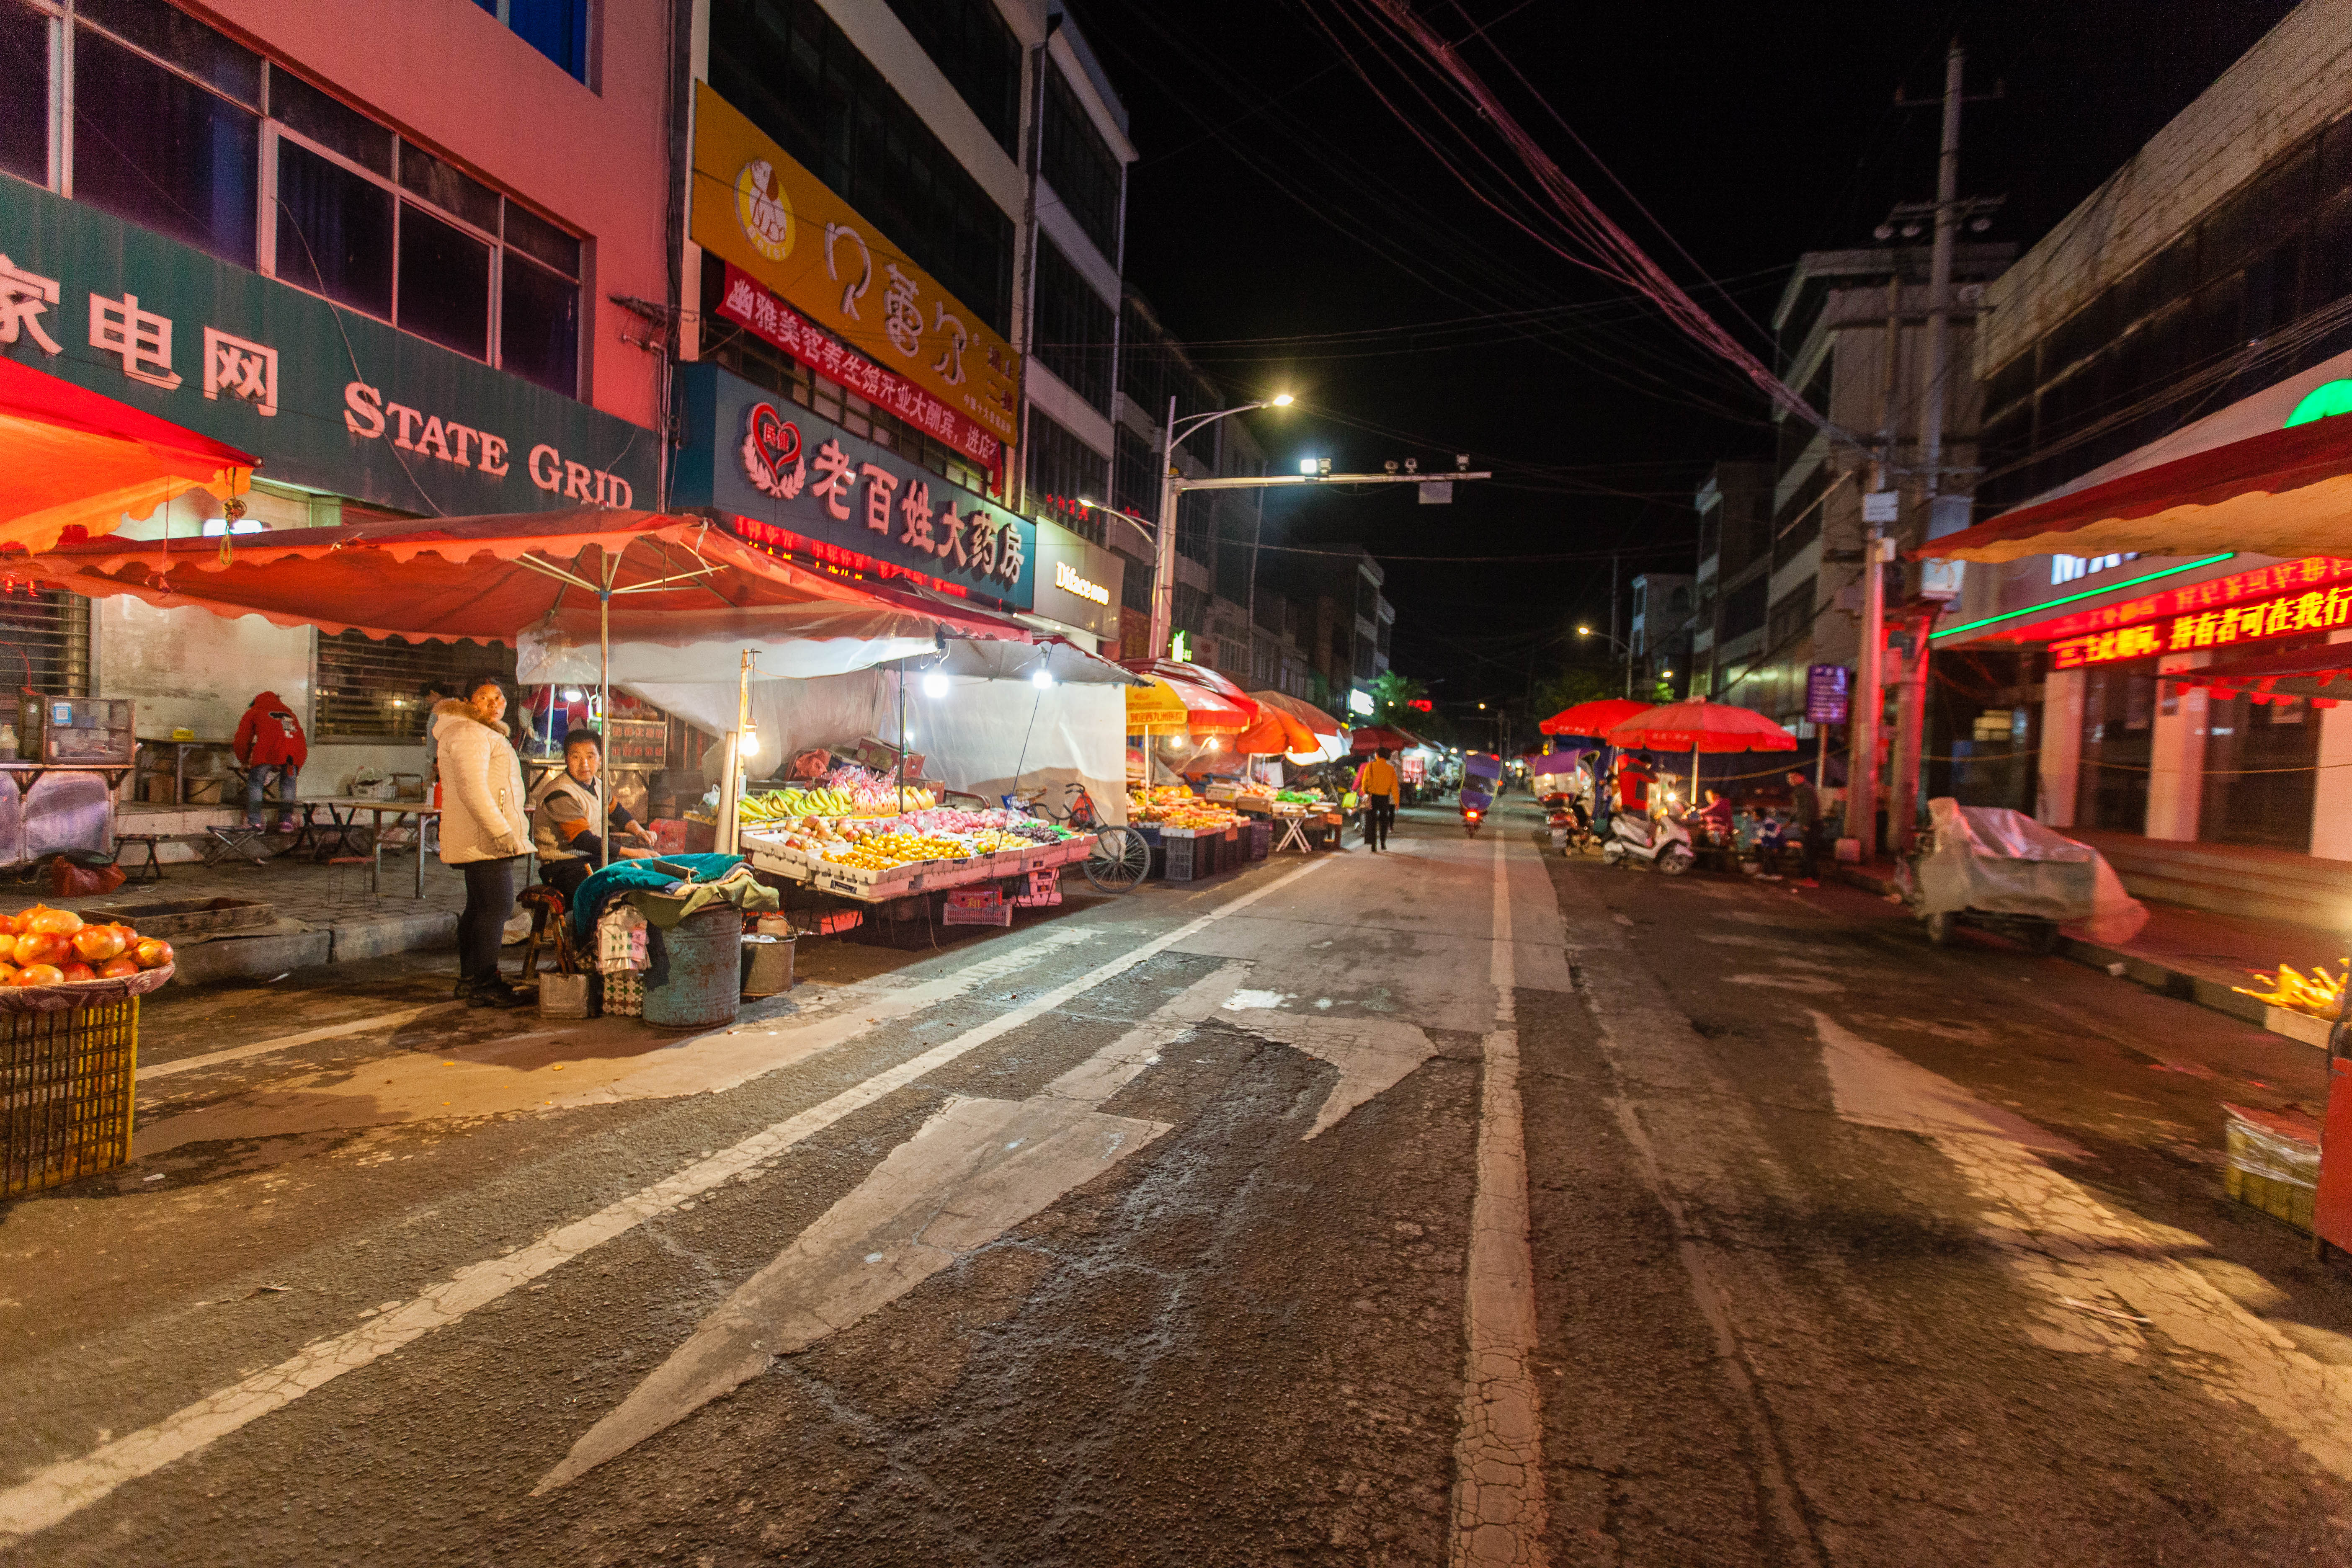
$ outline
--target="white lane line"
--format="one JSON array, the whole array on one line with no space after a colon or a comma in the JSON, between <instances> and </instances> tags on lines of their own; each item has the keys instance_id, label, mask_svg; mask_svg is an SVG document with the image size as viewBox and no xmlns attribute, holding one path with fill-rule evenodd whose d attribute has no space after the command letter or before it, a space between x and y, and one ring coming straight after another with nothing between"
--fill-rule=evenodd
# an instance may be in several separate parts
<instances>
[{"instance_id":1,"label":"white lane line","mask_svg":"<svg viewBox=\"0 0 2352 1568\"><path fill-rule=\"evenodd\" d=\"M720 1184L958 1058L1066 1004L1330 862L1314 860L1024 1004L586 1217L550 1231L521 1249L465 1267L443 1282L342 1333L312 1342L296 1355L80 1458L46 1467L0 1494L0 1541L46 1530L133 1480L190 1455L357 1367L365 1366L654 1217Z\"/></svg>"},{"instance_id":2,"label":"white lane line","mask_svg":"<svg viewBox=\"0 0 2352 1568\"><path fill-rule=\"evenodd\" d=\"M1465 1303L1466 1351L1449 1562L1457 1568L1491 1564L1539 1568L1546 1563L1547 1496L1542 1459L1539 1397L1531 1362L1538 1343L1515 1000L1516 974L1507 858L1507 835L1496 835L1490 975L1496 993L1496 1028L1486 1036L1475 1195Z\"/></svg>"},{"instance_id":3,"label":"white lane line","mask_svg":"<svg viewBox=\"0 0 2352 1568\"><path fill-rule=\"evenodd\" d=\"M452 1001L402 1009L257 1042L252 1044L155 1064L141 1063L136 1075L142 1084L155 1079L281 1051L320 1041L398 1026L423 1016L463 1008L467 1004Z\"/></svg>"}]
</instances>

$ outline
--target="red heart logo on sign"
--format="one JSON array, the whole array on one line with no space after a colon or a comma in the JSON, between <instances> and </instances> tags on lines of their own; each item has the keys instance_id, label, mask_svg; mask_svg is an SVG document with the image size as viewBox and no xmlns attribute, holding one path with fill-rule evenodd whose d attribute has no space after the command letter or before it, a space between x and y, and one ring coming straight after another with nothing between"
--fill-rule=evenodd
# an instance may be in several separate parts
<instances>
[{"instance_id":1,"label":"red heart logo on sign","mask_svg":"<svg viewBox=\"0 0 2352 1568\"><path fill-rule=\"evenodd\" d=\"M802 440L796 426L782 418L772 405L762 403L754 406L749 413L750 435L772 479L779 480L801 458Z\"/></svg>"}]
</instances>

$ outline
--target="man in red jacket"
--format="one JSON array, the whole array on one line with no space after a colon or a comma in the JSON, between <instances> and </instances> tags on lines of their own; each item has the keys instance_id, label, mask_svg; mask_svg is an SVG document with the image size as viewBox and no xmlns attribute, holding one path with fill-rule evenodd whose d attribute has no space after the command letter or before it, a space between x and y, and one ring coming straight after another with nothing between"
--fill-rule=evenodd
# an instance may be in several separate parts
<instances>
[{"instance_id":1,"label":"man in red jacket","mask_svg":"<svg viewBox=\"0 0 2352 1568\"><path fill-rule=\"evenodd\" d=\"M299 719L276 693L266 690L256 697L242 719L233 739L234 754L246 768L246 823L250 829L261 828L263 792L274 773L278 782L281 809L278 827L280 832L294 832L299 826L290 808L297 796L297 771L307 759L307 740Z\"/></svg>"}]
</instances>

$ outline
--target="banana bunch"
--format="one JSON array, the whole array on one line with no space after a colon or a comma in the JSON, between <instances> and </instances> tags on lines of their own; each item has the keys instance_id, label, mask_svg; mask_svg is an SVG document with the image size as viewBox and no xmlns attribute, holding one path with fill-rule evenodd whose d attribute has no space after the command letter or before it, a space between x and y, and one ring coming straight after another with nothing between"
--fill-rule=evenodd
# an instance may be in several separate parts
<instances>
[{"instance_id":1,"label":"banana bunch","mask_svg":"<svg viewBox=\"0 0 2352 1568\"><path fill-rule=\"evenodd\" d=\"M740 809L740 821L756 825L810 816L839 816L850 815L854 806L848 791L832 788L813 790L794 788L743 797Z\"/></svg>"}]
</instances>

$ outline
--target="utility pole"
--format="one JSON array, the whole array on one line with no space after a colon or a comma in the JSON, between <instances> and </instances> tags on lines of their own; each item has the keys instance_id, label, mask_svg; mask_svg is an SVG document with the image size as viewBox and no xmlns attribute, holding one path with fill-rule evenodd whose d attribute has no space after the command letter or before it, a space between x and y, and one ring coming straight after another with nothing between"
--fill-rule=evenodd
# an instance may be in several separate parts
<instances>
[{"instance_id":1,"label":"utility pole","mask_svg":"<svg viewBox=\"0 0 2352 1568\"><path fill-rule=\"evenodd\" d=\"M1941 110L1942 118L1937 193L1930 263L1927 380L1923 395L1922 437L1926 485L1933 519L1933 499L1940 490L1950 295L1954 245L1958 220L1958 186L1965 54L1957 37L1948 48Z\"/></svg>"},{"instance_id":2,"label":"utility pole","mask_svg":"<svg viewBox=\"0 0 2352 1568\"><path fill-rule=\"evenodd\" d=\"M1173 458L1177 399L1171 394L1161 450L1161 476L1155 528L1155 563L1150 606L1149 658L1168 658L1172 624L1172 597L1176 570L1176 471Z\"/></svg>"}]
</instances>

